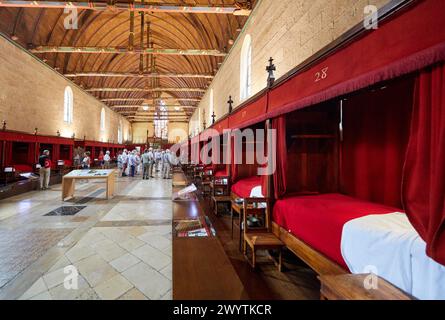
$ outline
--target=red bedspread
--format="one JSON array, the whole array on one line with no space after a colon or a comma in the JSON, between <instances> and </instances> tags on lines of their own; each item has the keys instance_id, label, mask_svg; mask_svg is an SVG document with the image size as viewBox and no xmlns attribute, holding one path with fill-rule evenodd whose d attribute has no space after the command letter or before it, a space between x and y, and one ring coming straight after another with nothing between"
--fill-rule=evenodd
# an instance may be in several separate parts
<instances>
[{"instance_id":1,"label":"red bedspread","mask_svg":"<svg viewBox=\"0 0 445 320\"><path fill-rule=\"evenodd\" d=\"M246 198L250 197L252 189L258 186L261 186L261 177L259 176L255 176L247 178L240 180L231 186L231 191L236 195L241 198Z\"/></svg>"},{"instance_id":2,"label":"red bedspread","mask_svg":"<svg viewBox=\"0 0 445 320\"><path fill-rule=\"evenodd\" d=\"M273 214L273 220L279 225L331 259L346 268L347 268L341 254L341 242L342 230L345 223L353 219L372 214L383 214L400 211L401 210L386 206L360 200L340 194L323 194L325 195L303 196L287 198L277 201L274 207Z\"/></svg>"}]
</instances>

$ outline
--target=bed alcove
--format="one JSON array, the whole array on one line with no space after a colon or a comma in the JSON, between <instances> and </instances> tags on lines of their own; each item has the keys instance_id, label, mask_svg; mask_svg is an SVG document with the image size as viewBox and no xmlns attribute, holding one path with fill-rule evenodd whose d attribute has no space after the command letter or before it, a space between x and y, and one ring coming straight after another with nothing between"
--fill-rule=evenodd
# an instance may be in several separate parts
<instances>
[{"instance_id":1,"label":"bed alcove","mask_svg":"<svg viewBox=\"0 0 445 320\"><path fill-rule=\"evenodd\" d=\"M413 100L414 76L409 76L367 88L339 98L292 112L279 119L274 119L275 126L281 120L285 129L285 135L278 130L278 146L284 145L286 152L278 150L278 156L285 158L284 167L278 167L274 177L274 185L276 200L273 211L274 229L276 234L286 241L290 249L302 250L296 254L320 274L345 273L349 270L341 255L340 246L342 227L349 220L369 214L381 214L402 211L401 194L402 172L410 128L410 123Z\"/></svg>"}]
</instances>

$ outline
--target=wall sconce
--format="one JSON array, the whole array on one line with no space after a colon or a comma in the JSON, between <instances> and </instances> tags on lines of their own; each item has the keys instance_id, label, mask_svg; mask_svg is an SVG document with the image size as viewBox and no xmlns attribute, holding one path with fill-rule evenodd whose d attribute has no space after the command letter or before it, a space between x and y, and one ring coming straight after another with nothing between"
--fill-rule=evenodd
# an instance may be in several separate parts
<instances>
[{"instance_id":1,"label":"wall sconce","mask_svg":"<svg viewBox=\"0 0 445 320\"><path fill-rule=\"evenodd\" d=\"M215 122L215 120L216 116L214 110L211 117L212 117L212 126Z\"/></svg>"},{"instance_id":2,"label":"wall sconce","mask_svg":"<svg viewBox=\"0 0 445 320\"><path fill-rule=\"evenodd\" d=\"M38 131L38 130L37 126L34 130L34 135L37 135Z\"/></svg>"},{"instance_id":3,"label":"wall sconce","mask_svg":"<svg viewBox=\"0 0 445 320\"><path fill-rule=\"evenodd\" d=\"M72 139L75 139L75 133L72 134Z\"/></svg>"},{"instance_id":4,"label":"wall sconce","mask_svg":"<svg viewBox=\"0 0 445 320\"><path fill-rule=\"evenodd\" d=\"M6 120L3 120L2 125L2 130L5 131L6 130L6 126L7 124Z\"/></svg>"},{"instance_id":5,"label":"wall sconce","mask_svg":"<svg viewBox=\"0 0 445 320\"><path fill-rule=\"evenodd\" d=\"M57 130L57 136L60 137L61 135L60 130Z\"/></svg>"}]
</instances>

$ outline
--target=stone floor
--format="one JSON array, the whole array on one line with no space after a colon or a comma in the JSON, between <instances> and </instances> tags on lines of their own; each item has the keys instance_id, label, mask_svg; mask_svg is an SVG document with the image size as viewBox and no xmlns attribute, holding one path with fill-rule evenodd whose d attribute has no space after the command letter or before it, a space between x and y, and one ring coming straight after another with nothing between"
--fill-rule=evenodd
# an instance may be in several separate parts
<instances>
[{"instance_id":1,"label":"stone floor","mask_svg":"<svg viewBox=\"0 0 445 320\"><path fill-rule=\"evenodd\" d=\"M155 179L147 181L137 178L117 178L116 195L112 200L105 200L105 185L100 182L77 183L76 188L76 198L68 202L61 202L61 185L55 185L50 191L32 192L0 201L0 299L172 299L172 242L171 238L172 222L171 180ZM81 210L72 215L71 208L59 208L64 206L77 207ZM77 273L77 289L73 288L72 276ZM54 210L58 213L62 212L68 215L45 215Z\"/></svg>"}]
</instances>

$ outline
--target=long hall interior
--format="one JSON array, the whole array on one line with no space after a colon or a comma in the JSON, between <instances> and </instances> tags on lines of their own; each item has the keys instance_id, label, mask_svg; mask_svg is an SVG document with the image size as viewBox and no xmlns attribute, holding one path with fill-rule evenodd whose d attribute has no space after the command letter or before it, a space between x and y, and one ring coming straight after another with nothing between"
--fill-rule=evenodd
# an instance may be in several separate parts
<instances>
[{"instance_id":1,"label":"long hall interior","mask_svg":"<svg viewBox=\"0 0 445 320\"><path fill-rule=\"evenodd\" d=\"M0 0L0 300L254 300L445 300L445 33L445 0L176 0L56 1Z\"/></svg>"}]
</instances>

